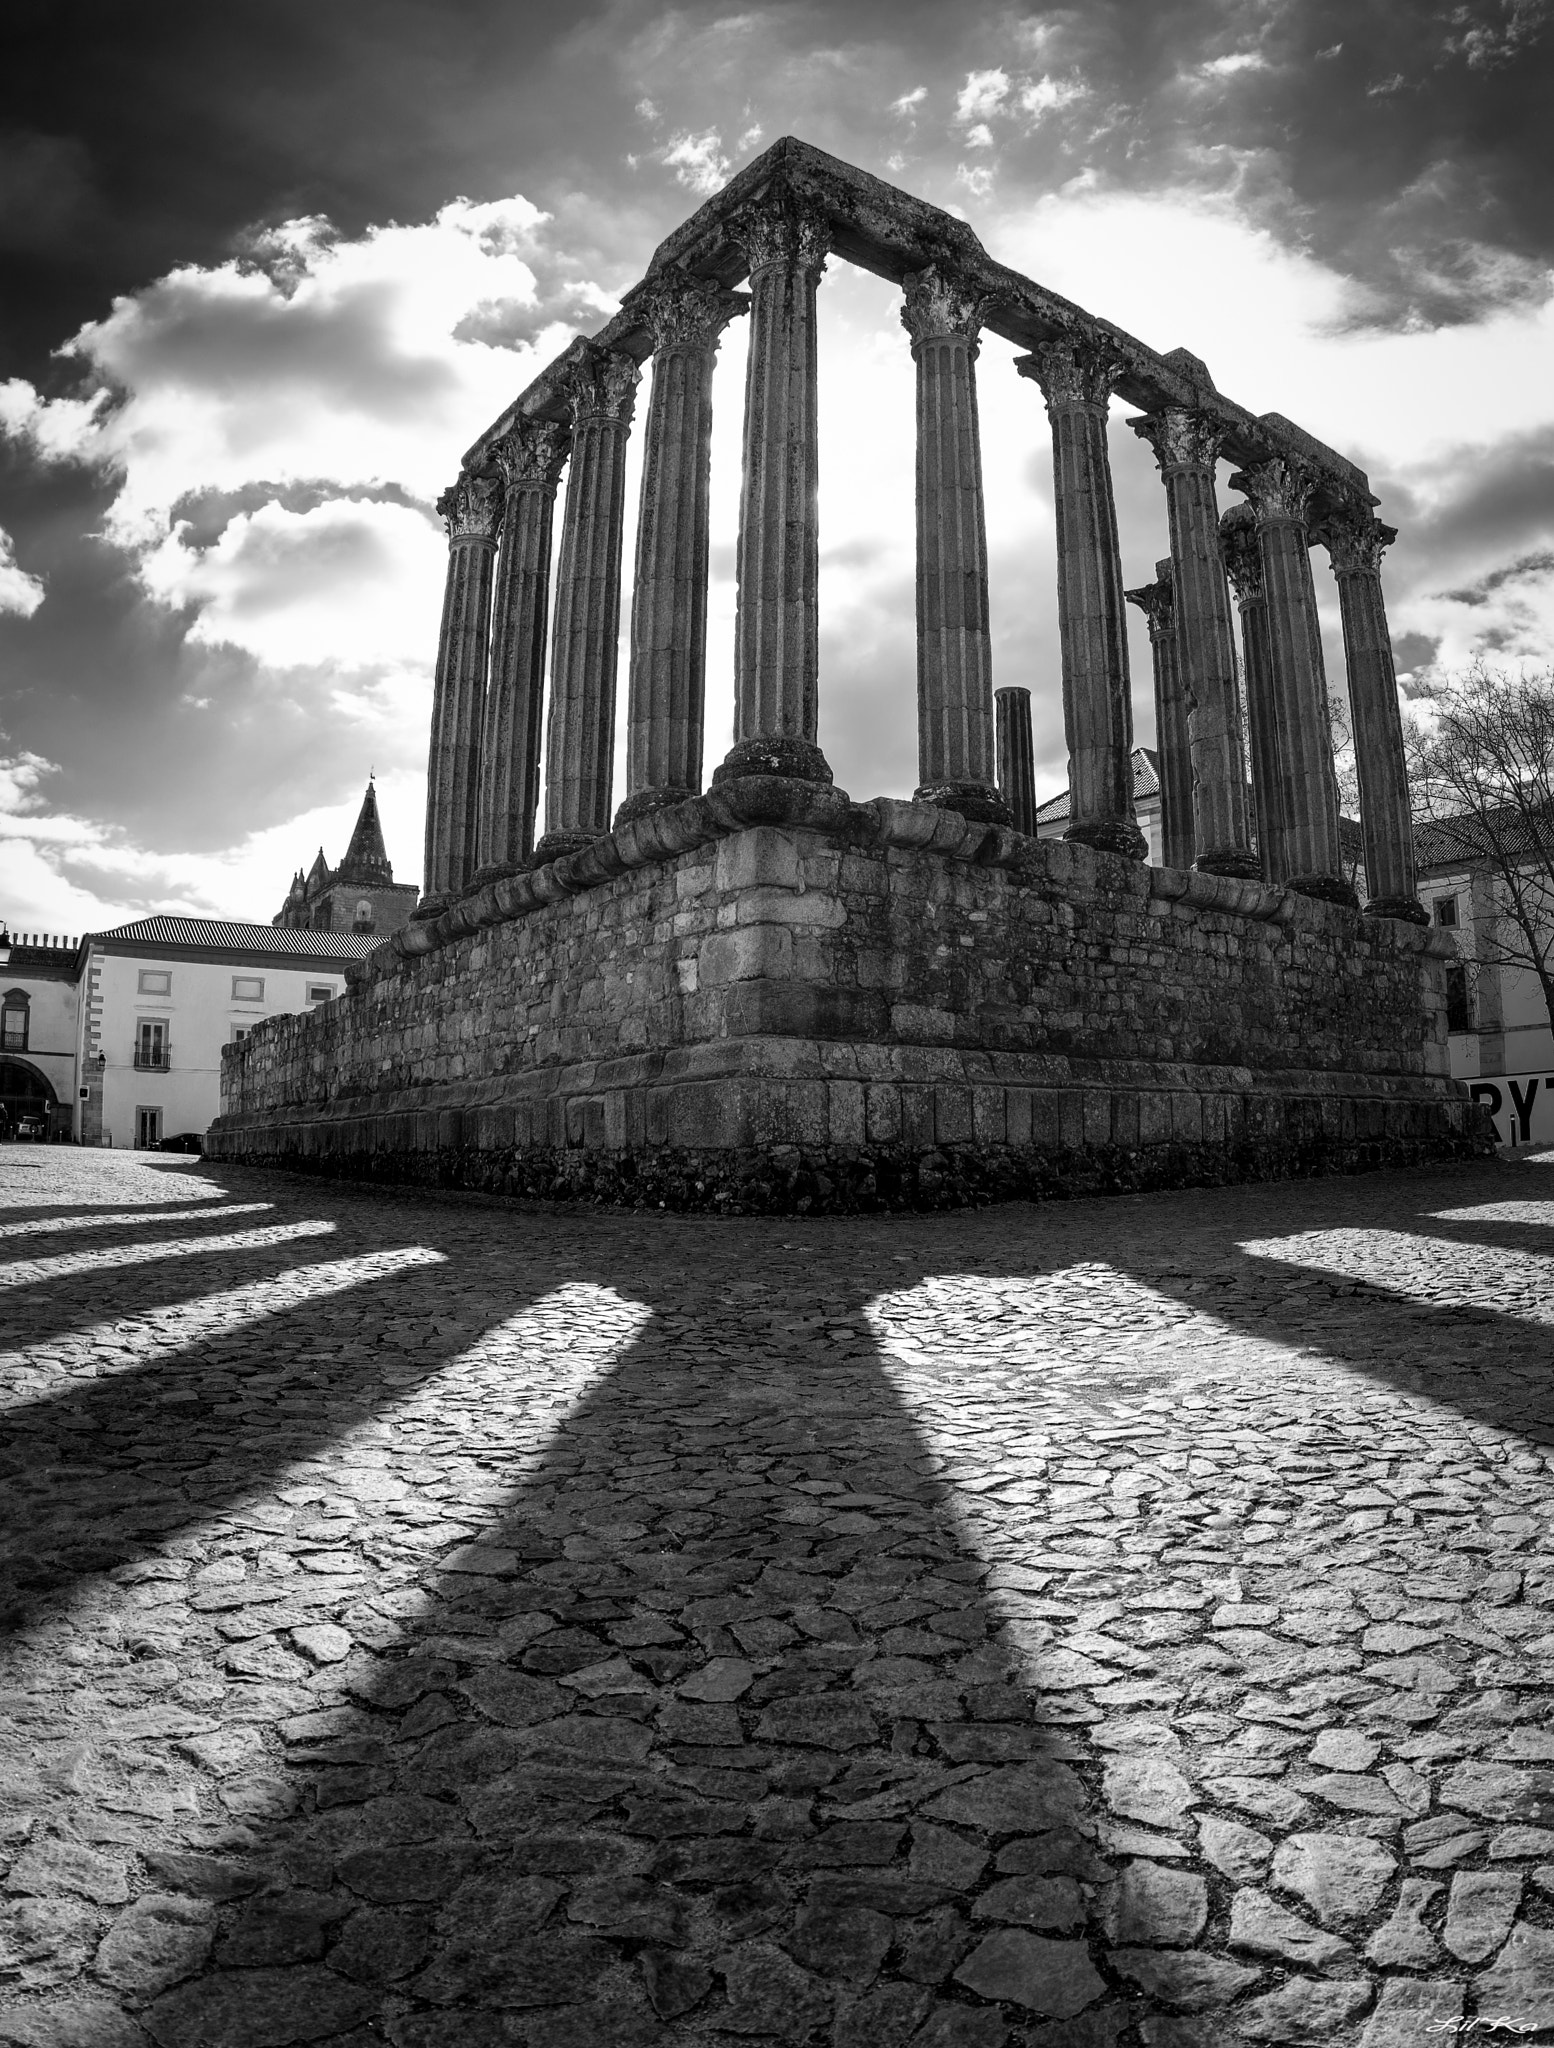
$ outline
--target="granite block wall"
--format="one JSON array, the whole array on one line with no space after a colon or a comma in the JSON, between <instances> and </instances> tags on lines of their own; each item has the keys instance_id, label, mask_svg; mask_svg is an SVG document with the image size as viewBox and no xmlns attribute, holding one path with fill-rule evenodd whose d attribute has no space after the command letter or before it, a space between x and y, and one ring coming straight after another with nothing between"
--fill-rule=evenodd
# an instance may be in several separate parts
<instances>
[{"instance_id":1,"label":"granite block wall","mask_svg":"<svg viewBox=\"0 0 1554 2048\"><path fill-rule=\"evenodd\" d=\"M596 850L472 895L432 927L380 951L345 998L307 1016L275 1019L226 1054L214 1155L505 1191L746 1209L887 1206L1315 1171L1482 1150L1482 1126L1446 1072L1445 979L1450 940L1252 883L1152 869L1080 846L1036 841L917 804L815 805L769 791L737 814L704 798L611 836L615 862Z\"/></svg>"}]
</instances>

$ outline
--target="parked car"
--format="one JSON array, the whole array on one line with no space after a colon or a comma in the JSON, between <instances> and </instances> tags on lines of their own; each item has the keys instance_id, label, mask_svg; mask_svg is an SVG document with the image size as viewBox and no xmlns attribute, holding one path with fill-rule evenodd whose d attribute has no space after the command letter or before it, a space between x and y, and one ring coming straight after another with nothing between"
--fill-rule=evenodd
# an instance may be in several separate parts
<instances>
[{"instance_id":1,"label":"parked car","mask_svg":"<svg viewBox=\"0 0 1554 2048\"><path fill-rule=\"evenodd\" d=\"M162 1152L189 1154L198 1156L202 1153L203 1145L202 1135L194 1132L186 1132L160 1140L157 1149Z\"/></svg>"},{"instance_id":2,"label":"parked car","mask_svg":"<svg viewBox=\"0 0 1554 2048\"><path fill-rule=\"evenodd\" d=\"M14 1136L19 1141L44 1142L48 1135L48 1118L46 1113L23 1112L18 1115L14 1130Z\"/></svg>"}]
</instances>

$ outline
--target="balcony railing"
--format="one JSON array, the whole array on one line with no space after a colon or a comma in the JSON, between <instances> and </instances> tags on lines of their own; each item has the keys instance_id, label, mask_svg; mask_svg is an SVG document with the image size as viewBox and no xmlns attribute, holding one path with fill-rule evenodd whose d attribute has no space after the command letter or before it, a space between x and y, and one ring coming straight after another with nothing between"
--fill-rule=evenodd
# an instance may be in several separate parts
<instances>
[{"instance_id":1,"label":"balcony railing","mask_svg":"<svg viewBox=\"0 0 1554 2048\"><path fill-rule=\"evenodd\" d=\"M166 1072L170 1067L170 1048L165 1044L149 1045L137 1041L134 1049L133 1064L137 1070Z\"/></svg>"}]
</instances>

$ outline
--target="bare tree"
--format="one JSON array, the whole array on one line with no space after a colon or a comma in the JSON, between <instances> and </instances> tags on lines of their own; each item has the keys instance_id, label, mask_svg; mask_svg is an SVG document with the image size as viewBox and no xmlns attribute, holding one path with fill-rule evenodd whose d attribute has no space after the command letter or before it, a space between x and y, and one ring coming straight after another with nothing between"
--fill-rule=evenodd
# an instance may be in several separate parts
<instances>
[{"instance_id":1,"label":"bare tree","mask_svg":"<svg viewBox=\"0 0 1554 2048\"><path fill-rule=\"evenodd\" d=\"M1438 849L1432 862L1457 861L1493 876L1499 913L1479 951L1483 964L1521 969L1536 976L1554 1029L1554 670L1512 675L1481 662L1425 694L1421 715L1412 719L1407 733L1414 821L1431 825Z\"/></svg>"},{"instance_id":2,"label":"bare tree","mask_svg":"<svg viewBox=\"0 0 1554 2048\"><path fill-rule=\"evenodd\" d=\"M1353 826L1361 818L1359 785L1349 705L1345 697L1332 691L1327 701L1329 727L1340 816L1340 856L1343 875L1352 887L1357 885L1363 861L1363 837Z\"/></svg>"}]
</instances>

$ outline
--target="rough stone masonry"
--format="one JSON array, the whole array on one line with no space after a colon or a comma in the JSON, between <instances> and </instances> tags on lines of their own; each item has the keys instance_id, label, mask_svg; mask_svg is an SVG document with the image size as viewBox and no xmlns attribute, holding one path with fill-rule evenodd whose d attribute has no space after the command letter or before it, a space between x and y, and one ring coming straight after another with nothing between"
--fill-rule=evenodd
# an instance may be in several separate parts
<instances>
[{"instance_id":1,"label":"rough stone masonry","mask_svg":"<svg viewBox=\"0 0 1554 2048\"><path fill-rule=\"evenodd\" d=\"M305 1019L276 1019L226 1055L214 1154L391 1178L736 1209L904 1206L993 1194L1227 1180L1455 1156L1488 1143L1446 1061L1444 981L1453 941L1428 930L1417 896L1396 690L1379 570L1389 540L1363 473L1278 414L1250 415L1183 349L1163 356L992 261L965 224L788 138L743 171L666 242L600 335L573 343L476 444L440 505L451 540L429 759L425 901L342 1001ZM836 787L818 743L817 288L831 252L896 281L917 376L918 785L912 802L855 803ZM982 327L1028 347L1016 368L1040 388L1051 427L1070 821L1061 846L1031 840L1030 750L995 712L975 366ZM735 745L702 794L712 364L722 330L749 313L735 653ZM1325 545L1338 580L1364 815L1366 907L1344 874L1310 548ZM1107 448L1111 396L1133 401L1161 472L1171 549L1148 592L1124 592ZM1169 868L1148 870L1133 809L1126 597L1150 611ZM653 361L631 612L627 793L611 817L626 458L641 362ZM1246 502L1219 517L1215 474L1224 457ZM564 469L567 489L553 597L550 510ZM1241 609L1241 693L1230 586Z\"/></svg>"}]
</instances>

